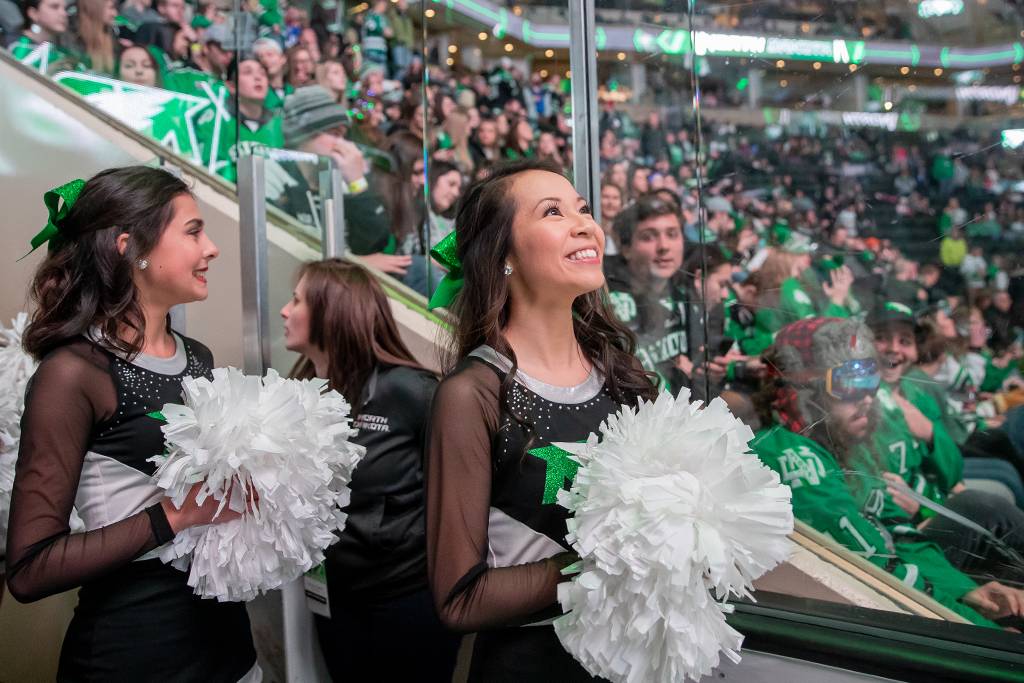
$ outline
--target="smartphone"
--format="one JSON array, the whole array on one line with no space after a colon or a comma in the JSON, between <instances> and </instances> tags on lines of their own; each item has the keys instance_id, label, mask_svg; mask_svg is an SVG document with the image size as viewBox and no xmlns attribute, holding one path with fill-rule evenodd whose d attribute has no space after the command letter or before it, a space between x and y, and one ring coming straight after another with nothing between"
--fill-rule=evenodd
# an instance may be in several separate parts
<instances>
[{"instance_id":1,"label":"smartphone","mask_svg":"<svg viewBox=\"0 0 1024 683\"><path fill-rule=\"evenodd\" d=\"M726 356L733 347L736 342L732 339L727 337L722 339L719 343L718 356Z\"/></svg>"}]
</instances>

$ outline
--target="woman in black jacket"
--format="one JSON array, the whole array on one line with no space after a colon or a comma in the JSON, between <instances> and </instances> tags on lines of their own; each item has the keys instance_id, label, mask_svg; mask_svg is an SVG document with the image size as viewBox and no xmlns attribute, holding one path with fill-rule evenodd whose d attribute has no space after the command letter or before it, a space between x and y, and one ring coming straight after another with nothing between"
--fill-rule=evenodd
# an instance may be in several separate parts
<instances>
[{"instance_id":1,"label":"woman in black jacket","mask_svg":"<svg viewBox=\"0 0 1024 683\"><path fill-rule=\"evenodd\" d=\"M437 616L427 586L422 462L425 426L438 379L416 361L400 337L384 292L365 268L339 259L329 259L303 265L291 300L283 309L286 348L303 354L292 376L325 378L352 405L353 425L359 431L353 440L368 450L353 476L346 528L326 553L326 616L317 616L318 635L332 678L337 681L450 681L459 639L445 630Z\"/></svg>"}]
</instances>

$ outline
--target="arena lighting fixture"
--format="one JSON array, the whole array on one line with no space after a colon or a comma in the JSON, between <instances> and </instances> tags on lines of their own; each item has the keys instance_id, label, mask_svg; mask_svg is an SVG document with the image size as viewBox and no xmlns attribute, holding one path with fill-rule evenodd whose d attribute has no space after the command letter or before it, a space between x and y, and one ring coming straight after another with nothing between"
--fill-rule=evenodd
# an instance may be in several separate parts
<instances>
[{"instance_id":1,"label":"arena lighting fixture","mask_svg":"<svg viewBox=\"0 0 1024 683\"><path fill-rule=\"evenodd\" d=\"M780 59L776 61L776 67L780 69L784 68L785 66L785 61Z\"/></svg>"},{"instance_id":2,"label":"arena lighting fixture","mask_svg":"<svg viewBox=\"0 0 1024 683\"><path fill-rule=\"evenodd\" d=\"M549 73L547 69L543 69L539 71L541 78L545 78L546 79L549 75Z\"/></svg>"},{"instance_id":3,"label":"arena lighting fixture","mask_svg":"<svg viewBox=\"0 0 1024 683\"><path fill-rule=\"evenodd\" d=\"M554 55L554 50L552 49L547 49L544 54L546 55L544 56L551 59Z\"/></svg>"},{"instance_id":4,"label":"arena lighting fixture","mask_svg":"<svg viewBox=\"0 0 1024 683\"><path fill-rule=\"evenodd\" d=\"M506 43L504 47L505 51L510 53L514 50L514 46L510 43Z\"/></svg>"},{"instance_id":5,"label":"arena lighting fixture","mask_svg":"<svg viewBox=\"0 0 1024 683\"><path fill-rule=\"evenodd\" d=\"M910 71L910 67L904 66L900 68L900 73L903 75L908 75Z\"/></svg>"},{"instance_id":6,"label":"arena lighting fixture","mask_svg":"<svg viewBox=\"0 0 1024 683\"><path fill-rule=\"evenodd\" d=\"M887 111L891 111L893 107L893 103L890 101L886 101L883 106L886 112Z\"/></svg>"},{"instance_id":7,"label":"arena lighting fixture","mask_svg":"<svg viewBox=\"0 0 1024 683\"><path fill-rule=\"evenodd\" d=\"M921 18L931 18L947 16L953 16L961 14L964 9L964 4L963 0L922 0L918 6L918 16Z\"/></svg>"},{"instance_id":8,"label":"arena lighting fixture","mask_svg":"<svg viewBox=\"0 0 1024 683\"><path fill-rule=\"evenodd\" d=\"M821 62L814 62L811 67L815 70L820 70L822 66Z\"/></svg>"},{"instance_id":9,"label":"arena lighting fixture","mask_svg":"<svg viewBox=\"0 0 1024 683\"><path fill-rule=\"evenodd\" d=\"M943 73L943 69L939 67L938 67L933 70L934 75L937 77L941 76Z\"/></svg>"},{"instance_id":10,"label":"arena lighting fixture","mask_svg":"<svg viewBox=\"0 0 1024 683\"><path fill-rule=\"evenodd\" d=\"M446 59L446 64L449 66L454 66L455 62L454 58L450 57Z\"/></svg>"},{"instance_id":11,"label":"arena lighting fixture","mask_svg":"<svg viewBox=\"0 0 1024 683\"><path fill-rule=\"evenodd\" d=\"M459 50L458 46L454 44L450 44L448 47L448 52L452 54L454 54Z\"/></svg>"},{"instance_id":12,"label":"arena lighting fixture","mask_svg":"<svg viewBox=\"0 0 1024 683\"><path fill-rule=\"evenodd\" d=\"M788 87L788 80L784 79L782 79L779 83L780 87L784 88Z\"/></svg>"},{"instance_id":13,"label":"arena lighting fixture","mask_svg":"<svg viewBox=\"0 0 1024 683\"><path fill-rule=\"evenodd\" d=\"M428 19L434 17L436 13L435 10L427 8L429 9L425 10L424 14Z\"/></svg>"},{"instance_id":14,"label":"arena lighting fixture","mask_svg":"<svg viewBox=\"0 0 1024 683\"><path fill-rule=\"evenodd\" d=\"M857 64L849 64L849 72L853 72L857 71L858 68Z\"/></svg>"},{"instance_id":15,"label":"arena lighting fixture","mask_svg":"<svg viewBox=\"0 0 1024 683\"><path fill-rule=\"evenodd\" d=\"M617 59L620 61L625 61L627 56L625 52L620 52L618 53L617 54Z\"/></svg>"},{"instance_id":16,"label":"arena lighting fixture","mask_svg":"<svg viewBox=\"0 0 1024 683\"><path fill-rule=\"evenodd\" d=\"M567 70L565 73L565 78L567 79L571 79L572 75L572 74L571 70Z\"/></svg>"},{"instance_id":17,"label":"arena lighting fixture","mask_svg":"<svg viewBox=\"0 0 1024 683\"><path fill-rule=\"evenodd\" d=\"M478 35L478 40L483 41L487 40L488 34L485 32L480 32Z\"/></svg>"}]
</instances>

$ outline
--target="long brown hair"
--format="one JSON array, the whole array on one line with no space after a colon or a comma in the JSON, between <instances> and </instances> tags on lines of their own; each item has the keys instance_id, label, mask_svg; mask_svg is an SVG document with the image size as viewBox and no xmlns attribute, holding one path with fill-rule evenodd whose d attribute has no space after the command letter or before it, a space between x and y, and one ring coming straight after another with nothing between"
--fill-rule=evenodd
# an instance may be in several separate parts
<instances>
[{"instance_id":1,"label":"long brown hair","mask_svg":"<svg viewBox=\"0 0 1024 683\"><path fill-rule=\"evenodd\" d=\"M480 345L487 345L511 360L512 368L506 375L501 388L501 400L512 415L523 424L508 404L508 396L518 365L515 353L502 333L510 318L510 288L503 270L512 245L512 228L517 208L510 188L516 175L531 171L545 171L561 175L560 169L547 162L534 159L497 166L488 178L472 185L460 201L456 216L458 257L463 265L464 285L453 303L452 313L457 317L451 346L444 364L448 370ZM573 303L574 331L582 350L604 375L613 399L621 403L632 403L639 397L653 400L656 394L655 386L634 355L636 344L635 336L613 316L602 291L596 290L580 296Z\"/></svg>"},{"instance_id":2,"label":"long brown hair","mask_svg":"<svg viewBox=\"0 0 1024 683\"><path fill-rule=\"evenodd\" d=\"M132 276L134 263L153 249L173 217L173 200L178 196L191 194L189 188L182 180L163 170L141 166L103 170L86 183L74 205L58 225L59 235L50 242L52 248L37 269L29 293L36 307L23 339L24 349L37 359L66 341L96 327L106 345L132 358L142 350L145 332L145 317ZM131 235L125 254L118 253L116 238L123 233Z\"/></svg>"},{"instance_id":3,"label":"long brown hair","mask_svg":"<svg viewBox=\"0 0 1024 683\"><path fill-rule=\"evenodd\" d=\"M115 46L111 27L103 22L108 0L78 0L79 33L94 70L109 74L113 73L115 65Z\"/></svg>"},{"instance_id":4,"label":"long brown hair","mask_svg":"<svg viewBox=\"0 0 1024 683\"><path fill-rule=\"evenodd\" d=\"M310 312L309 329L309 343L325 350L328 358L327 378L330 387L343 395L356 412L363 388L378 364L423 369L402 340L384 291L369 272L359 265L335 257L304 264L298 271L296 281L304 279L306 302ZM291 377L308 379L316 376L312 360L302 356L290 372Z\"/></svg>"}]
</instances>

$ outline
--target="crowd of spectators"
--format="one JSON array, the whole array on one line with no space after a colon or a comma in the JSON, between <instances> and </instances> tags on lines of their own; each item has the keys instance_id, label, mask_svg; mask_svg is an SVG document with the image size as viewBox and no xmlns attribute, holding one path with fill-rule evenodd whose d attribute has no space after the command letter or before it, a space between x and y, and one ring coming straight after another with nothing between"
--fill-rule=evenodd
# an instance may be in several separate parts
<instances>
[{"instance_id":1,"label":"crowd of spectators","mask_svg":"<svg viewBox=\"0 0 1024 683\"><path fill-rule=\"evenodd\" d=\"M798 501L797 515L894 571L886 557L911 562L893 543L936 544L945 552L928 558L955 585L907 582L976 609L994 588L980 598L957 571L1012 585L1024 577L996 543L979 554L934 533L936 512L905 491L924 491L936 505L953 507L993 529L1013 553L1022 547L1017 506L1024 504L1024 422L1016 406L1024 402L1020 365L1024 352L1024 260L1010 248L1024 241L1024 174L1019 157L982 132L922 136L854 128L797 133L779 127L747 128L710 123L698 138L691 120L656 109L642 110L605 102L600 119L600 224L606 234L609 302L618 318L637 335L640 361L672 392L688 387L697 397L725 396L736 413L763 430L787 429L792 440L762 430L755 449L793 487L796 502L826 480L843 500L835 511ZM441 55L423 62L407 0L375 0L340 26L337 8L319 1L309 10L265 0L236 17L205 0L193 6L182 0L78 0L71 13L63 0L25 0L13 22L7 0L0 0L0 25L7 48L22 61L46 51L46 70L71 69L105 75L133 84L193 94L203 85L222 85L231 93L227 123L213 110L196 125L202 153L227 180L235 179L234 160L247 145L289 149L332 157L344 178L348 246L370 264L428 296L439 277L428 251L452 229L454 210L463 189L502 161L541 157L572 174L569 80L561 74L524 73L507 57L482 71L440 67ZM848 319L854 338L871 322L877 347L854 344L860 355L824 368L809 354L795 365L779 331L820 319ZM849 397L821 388L818 375L866 361L875 362L883 381L873 391L850 394L877 414L893 406L882 433L877 419L862 429L813 430L818 424L850 425L841 408ZM306 224L319 221L318 174L298 167L281 175L276 204ZM1014 512L997 502L963 497L965 472L999 484ZM787 386L801 391L816 387L799 420L779 400ZM916 460L893 460L897 442L914 451ZM235 134L213 136L217 125ZM853 532L840 533L842 515Z\"/></svg>"}]
</instances>

